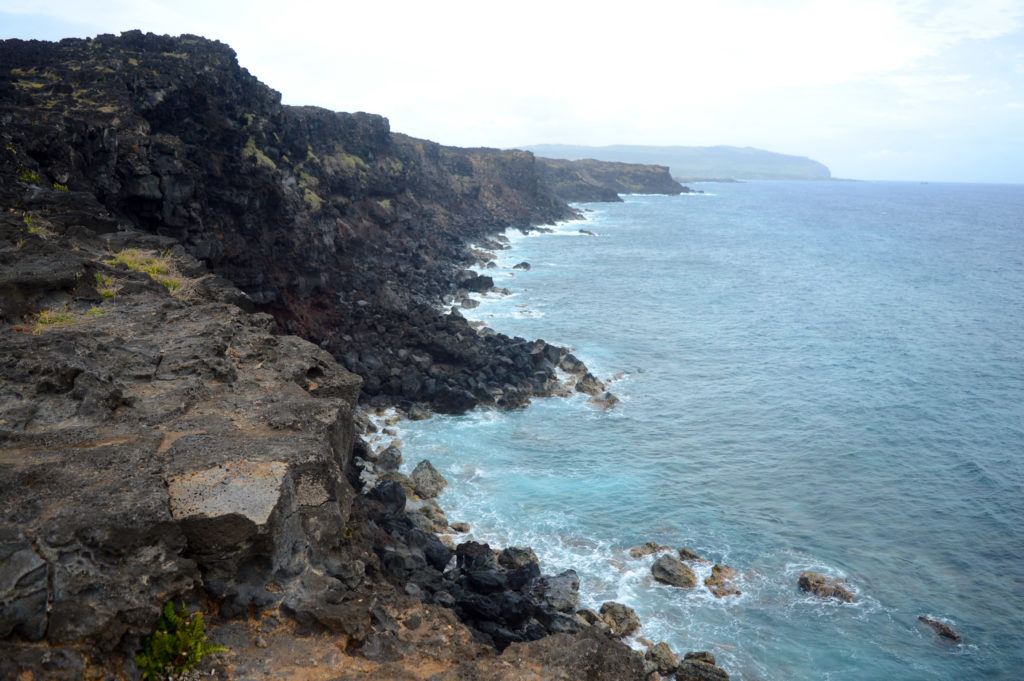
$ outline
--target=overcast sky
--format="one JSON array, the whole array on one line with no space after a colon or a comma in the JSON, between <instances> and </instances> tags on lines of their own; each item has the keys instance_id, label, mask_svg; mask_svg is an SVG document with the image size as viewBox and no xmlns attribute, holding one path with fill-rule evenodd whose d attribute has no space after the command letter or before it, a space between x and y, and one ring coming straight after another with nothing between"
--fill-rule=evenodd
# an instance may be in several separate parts
<instances>
[{"instance_id":1,"label":"overcast sky","mask_svg":"<svg viewBox=\"0 0 1024 681\"><path fill-rule=\"evenodd\" d=\"M751 2L739 0L606 3L595 2L379 1L293 2L288 10L284 1L113 0L52 3L35 0L1 0L0 36L54 40L139 29L165 34L195 33L231 44L243 66L283 95L284 103L317 105L340 111L365 111L387 115L394 130L454 145L510 147L539 143L751 146L814 158L828 165L837 178L1024 183L1024 0L864 0Z\"/></svg>"}]
</instances>

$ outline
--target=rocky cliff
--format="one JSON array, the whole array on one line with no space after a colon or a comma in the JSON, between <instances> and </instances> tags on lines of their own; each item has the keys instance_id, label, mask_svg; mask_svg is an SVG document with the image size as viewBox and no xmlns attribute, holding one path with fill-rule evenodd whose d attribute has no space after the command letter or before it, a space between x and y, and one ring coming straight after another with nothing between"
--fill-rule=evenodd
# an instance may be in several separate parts
<instances>
[{"instance_id":1,"label":"rocky cliff","mask_svg":"<svg viewBox=\"0 0 1024 681\"><path fill-rule=\"evenodd\" d=\"M209 615L210 638L231 648L206 668L220 678L419 678L414 671L428 666L441 678L506 679L509 669L533 669L534 678L562 677L599 659L603 668L588 678L641 678L644 665L627 647L574 617L576 581L542 575L535 558L505 551L517 561L501 560L488 546L467 541L456 548L443 512L427 499L418 499L408 478L389 471L357 435L356 403L361 381L318 346L294 336L278 335L271 315L245 312L248 297L188 255L175 239L139 232L116 220L87 193L43 187L26 180L0 188L0 288L6 316L23 320L0 329L0 678L70 679L136 679L134 655L154 625L163 603L185 601Z\"/></svg>"},{"instance_id":2,"label":"rocky cliff","mask_svg":"<svg viewBox=\"0 0 1024 681\"><path fill-rule=\"evenodd\" d=\"M536 161L538 174L560 199L571 202L620 201L619 193L677 194L690 192L689 188L683 186L671 177L668 167L664 166L601 161L586 159L573 161L538 157Z\"/></svg>"},{"instance_id":3,"label":"rocky cliff","mask_svg":"<svg viewBox=\"0 0 1024 681\"><path fill-rule=\"evenodd\" d=\"M8 40L0 45L0 488L0 674L3 678L114 679L138 677L132 658L167 600L184 600L208 614L211 638L230 647L210 669L220 678L538 678L639 679L652 670L592 613L578 614L575 574L544 576L530 551L459 543L440 509L357 435L373 428L355 413L359 399L458 411L482 402L513 406L556 389L554 366L586 370L560 347L474 331L458 314L439 314L436 303L461 288L488 288L491 282L462 268L472 257L466 245L508 225L529 225L572 215L539 178L530 153L455 149L391 133L383 117L280 106L279 97L238 66L229 47L195 37L171 38L133 33L51 44Z\"/></svg>"},{"instance_id":4,"label":"rocky cliff","mask_svg":"<svg viewBox=\"0 0 1024 681\"><path fill-rule=\"evenodd\" d=\"M553 374L550 366L536 361L531 343L499 336L480 337L458 316L440 317L435 310L442 297L463 288L488 288L491 283L458 267L472 262L466 243L509 226L526 226L571 217L573 212L538 180L533 156L525 152L452 148L391 133L385 117L280 105L280 97L239 66L230 47L195 37L171 38L135 33L53 43L7 41L0 45L0 107L3 165L7 172L33 173L45 187L56 183L94 196L109 212L139 229L179 240L188 252L247 292L257 309L272 314L283 329L319 344L364 378L364 399L379 396L398 403L422 402L442 411L459 411L479 403L524 404L532 394L544 394Z\"/></svg>"}]
</instances>

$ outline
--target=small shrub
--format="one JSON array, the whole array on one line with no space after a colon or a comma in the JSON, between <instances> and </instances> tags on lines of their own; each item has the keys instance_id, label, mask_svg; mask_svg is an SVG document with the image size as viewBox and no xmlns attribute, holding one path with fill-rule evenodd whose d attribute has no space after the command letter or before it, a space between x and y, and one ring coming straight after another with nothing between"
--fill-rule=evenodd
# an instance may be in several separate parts
<instances>
[{"instance_id":1,"label":"small shrub","mask_svg":"<svg viewBox=\"0 0 1024 681\"><path fill-rule=\"evenodd\" d=\"M173 603L169 602L164 606L162 615L153 634L145 639L135 660L144 680L154 679L159 680L177 677L193 668L208 654L228 650L222 646L207 641L201 611L190 614L182 602L180 610L176 611Z\"/></svg>"},{"instance_id":2,"label":"small shrub","mask_svg":"<svg viewBox=\"0 0 1024 681\"><path fill-rule=\"evenodd\" d=\"M105 316L105 312L98 307L93 306L84 314L89 317L100 317Z\"/></svg>"},{"instance_id":3,"label":"small shrub","mask_svg":"<svg viewBox=\"0 0 1024 681\"><path fill-rule=\"evenodd\" d=\"M55 190L62 191L69 191L69 188L65 185L60 183L54 182L52 186Z\"/></svg>"},{"instance_id":4,"label":"small shrub","mask_svg":"<svg viewBox=\"0 0 1024 681\"><path fill-rule=\"evenodd\" d=\"M157 279L157 281L173 293L181 288L181 282L179 279L172 277L163 277Z\"/></svg>"},{"instance_id":5,"label":"small shrub","mask_svg":"<svg viewBox=\"0 0 1024 681\"><path fill-rule=\"evenodd\" d=\"M97 289L104 299L108 299L113 298L116 294L116 290L114 287L114 281L111 277L104 275L97 271L95 274Z\"/></svg>"},{"instance_id":6,"label":"small shrub","mask_svg":"<svg viewBox=\"0 0 1024 681\"><path fill-rule=\"evenodd\" d=\"M18 169L18 178L19 180L36 184L40 183L40 178L38 174L22 166Z\"/></svg>"}]
</instances>

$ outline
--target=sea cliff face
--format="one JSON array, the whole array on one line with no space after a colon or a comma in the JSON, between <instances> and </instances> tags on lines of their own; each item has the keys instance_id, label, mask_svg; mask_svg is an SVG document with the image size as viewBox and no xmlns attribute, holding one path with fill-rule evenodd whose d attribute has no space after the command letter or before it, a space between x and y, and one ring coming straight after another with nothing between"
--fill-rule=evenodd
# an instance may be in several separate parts
<instances>
[{"instance_id":1,"label":"sea cliff face","mask_svg":"<svg viewBox=\"0 0 1024 681\"><path fill-rule=\"evenodd\" d=\"M560 199L573 202L620 201L619 193L675 194L690 193L690 189L679 184L670 174L667 166L599 161L588 159L574 161L537 157L538 174Z\"/></svg>"},{"instance_id":2,"label":"sea cliff face","mask_svg":"<svg viewBox=\"0 0 1024 681\"><path fill-rule=\"evenodd\" d=\"M139 229L178 239L189 253L248 293L257 309L272 314L282 328L323 346L364 378L364 398L380 396L396 403L422 402L442 411L459 411L479 403L524 404L532 394L543 394L554 373L532 361L532 345L498 336L482 339L459 317L438 317L436 307L442 296L464 287L490 287L489 281L467 276L458 265L472 262L466 242L507 227L529 225L571 217L574 213L539 181L533 156L525 152L452 148L391 133L385 117L280 105L280 96L242 69L228 46L194 37L171 38L135 33L53 43L6 41L0 48L0 61L11 68L0 80L6 167L94 195L103 206Z\"/></svg>"},{"instance_id":3,"label":"sea cliff face","mask_svg":"<svg viewBox=\"0 0 1024 681\"><path fill-rule=\"evenodd\" d=\"M482 403L516 406L555 389L555 365L586 370L561 347L477 332L460 315L438 313L437 302L461 288L489 288L490 280L462 269L472 258L467 245L509 225L527 226L573 215L540 179L531 153L451 148L391 133L384 117L280 106L279 97L238 66L230 47L195 37L172 38L132 33L56 43L5 41L0 49L0 380L0 676L63 679L136 677L133 656L167 601L185 599L211 616L210 637L232 648L213 667L220 678L415 678L426 667L438 678L642 678L650 668L599 621L577 616L574 575L544 576L526 549L496 553L485 545L437 538L448 522L399 475L386 471L358 433L369 426L355 414L359 400L456 411Z\"/></svg>"}]
</instances>

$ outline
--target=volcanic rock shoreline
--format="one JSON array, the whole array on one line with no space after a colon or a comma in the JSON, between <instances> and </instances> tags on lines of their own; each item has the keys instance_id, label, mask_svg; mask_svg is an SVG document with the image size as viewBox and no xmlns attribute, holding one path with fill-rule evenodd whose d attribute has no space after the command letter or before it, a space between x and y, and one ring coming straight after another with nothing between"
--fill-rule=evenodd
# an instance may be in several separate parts
<instances>
[{"instance_id":1,"label":"volcanic rock shoreline","mask_svg":"<svg viewBox=\"0 0 1024 681\"><path fill-rule=\"evenodd\" d=\"M480 405L515 407L566 389L555 367L592 379L566 348L476 330L457 313L439 313L440 305L494 284L471 270L471 242L499 248L493 237L508 226L525 228L575 216L540 177L532 153L453 148L392 133L384 117L280 105L280 97L239 66L230 47L195 36L168 37L136 32L54 43L11 40L0 43L0 622L0 675L5 678L104 679L137 678L133 657L167 601L183 601L207 614L209 637L231 648L208 667L221 678L534 678L641 679L655 668L611 634L600 616L577 615L573 575L544 576L528 549L493 550L484 544L442 542L413 510L427 506L396 477L363 484L375 454L361 438L360 406L458 412Z\"/></svg>"},{"instance_id":2,"label":"volcanic rock shoreline","mask_svg":"<svg viewBox=\"0 0 1024 681\"><path fill-rule=\"evenodd\" d=\"M228 46L193 36L174 38L134 32L88 40L67 39L57 43L9 40L0 45L0 96L6 168L33 174L47 187L54 183L91 194L116 217L143 231L176 238L195 257L248 294L256 310L273 315L283 331L302 336L323 347L364 379L361 401L406 406L419 403L441 412L459 412L477 405L522 406L534 395L550 394L556 362L527 340L478 335L459 315L437 316L437 305L448 295L489 288L494 283L465 269L474 262L467 245L510 227L524 228L577 216L541 178L535 158L529 152L447 147L392 132L383 116L280 105L280 96L240 67ZM651 175L651 191L662 191L666 173Z\"/></svg>"}]
</instances>

